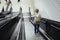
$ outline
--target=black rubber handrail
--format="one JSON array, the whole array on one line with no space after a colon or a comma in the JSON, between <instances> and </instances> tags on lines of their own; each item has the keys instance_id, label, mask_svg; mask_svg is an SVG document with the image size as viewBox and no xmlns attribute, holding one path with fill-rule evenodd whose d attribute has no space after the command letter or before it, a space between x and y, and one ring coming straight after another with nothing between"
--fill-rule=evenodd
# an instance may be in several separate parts
<instances>
[{"instance_id":1,"label":"black rubber handrail","mask_svg":"<svg viewBox=\"0 0 60 40\"><path fill-rule=\"evenodd\" d=\"M60 28L57 27L51 24L51 26L55 28L56 29L60 30Z\"/></svg>"},{"instance_id":2,"label":"black rubber handrail","mask_svg":"<svg viewBox=\"0 0 60 40\"><path fill-rule=\"evenodd\" d=\"M0 21L10 18L9 19L12 17L14 18L12 18L12 19L19 16L19 13L17 16L13 17L13 16L8 17L5 18L1 18Z\"/></svg>"},{"instance_id":3,"label":"black rubber handrail","mask_svg":"<svg viewBox=\"0 0 60 40\"><path fill-rule=\"evenodd\" d=\"M0 26L0 29L4 27L2 26L4 26L10 22L10 20L13 20L11 19L5 21L9 21L4 24L5 25ZM15 16L15 18L16 18L16 17ZM13 19L14 19L14 18L13 17Z\"/></svg>"},{"instance_id":4,"label":"black rubber handrail","mask_svg":"<svg viewBox=\"0 0 60 40\"><path fill-rule=\"evenodd\" d=\"M14 17L12 16L0 19L0 21L6 20L7 21L8 21L8 22L5 23L5 24L0 27L0 30L4 25L8 24L9 21L9 20L11 20L17 17L18 17L18 15ZM12 17L13 17L13 18L12 19Z\"/></svg>"}]
</instances>

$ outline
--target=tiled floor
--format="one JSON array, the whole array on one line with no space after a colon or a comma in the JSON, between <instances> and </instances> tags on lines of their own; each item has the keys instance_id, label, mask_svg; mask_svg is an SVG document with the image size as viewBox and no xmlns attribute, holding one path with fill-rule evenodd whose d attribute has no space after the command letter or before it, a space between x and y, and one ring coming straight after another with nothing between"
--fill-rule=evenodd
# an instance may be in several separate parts
<instances>
[{"instance_id":1,"label":"tiled floor","mask_svg":"<svg viewBox=\"0 0 60 40\"><path fill-rule=\"evenodd\" d=\"M24 19L25 24L25 28L26 40L45 40L42 36L41 34L36 34L35 36L34 30L34 26L30 23L28 19L26 19L28 18Z\"/></svg>"}]
</instances>

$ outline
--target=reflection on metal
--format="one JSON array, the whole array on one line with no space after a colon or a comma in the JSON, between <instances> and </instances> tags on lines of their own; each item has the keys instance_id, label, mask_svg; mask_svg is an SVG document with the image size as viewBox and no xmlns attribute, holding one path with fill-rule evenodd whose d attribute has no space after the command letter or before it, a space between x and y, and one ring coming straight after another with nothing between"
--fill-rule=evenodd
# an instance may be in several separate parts
<instances>
[{"instance_id":1,"label":"reflection on metal","mask_svg":"<svg viewBox=\"0 0 60 40\"><path fill-rule=\"evenodd\" d=\"M20 2L20 0L17 1Z\"/></svg>"},{"instance_id":2,"label":"reflection on metal","mask_svg":"<svg viewBox=\"0 0 60 40\"><path fill-rule=\"evenodd\" d=\"M60 28L57 27L51 24L51 26L59 30L60 30Z\"/></svg>"}]
</instances>

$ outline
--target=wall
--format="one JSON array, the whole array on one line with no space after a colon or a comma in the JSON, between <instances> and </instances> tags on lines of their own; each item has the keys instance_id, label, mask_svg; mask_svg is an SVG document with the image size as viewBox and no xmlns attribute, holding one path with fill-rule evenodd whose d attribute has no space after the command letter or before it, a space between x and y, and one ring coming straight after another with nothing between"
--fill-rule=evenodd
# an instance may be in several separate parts
<instances>
[{"instance_id":1,"label":"wall","mask_svg":"<svg viewBox=\"0 0 60 40\"><path fill-rule=\"evenodd\" d=\"M33 10L34 6L33 8L34 4L34 0L20 0L20 2L17 1L19 0L11 0L13 11L14 12L15 12L19 11L20 7L21 6L23 10L22 9L23 13L28 12L29 12L29 7L30 7L33 14ZM1 0L2 3L0 5L0 11L1 11L3 6L7 6L6 5L6 4L5 0ZM5 7L5 8L6 8L7 7Z\"/></svg>"},{"instance_id":2,"label":"wall","mask_svg":"<svg viewBox=\"0 0 60 40\"><path fill-rule=\"evenodd\" d=\"M11 0L12 4L13 12L15 12L19 11L20 6L20 2L18 3L17 1L19 0ZM0 9L0 13L4 5L4 9L6 9L6 4L5 0L1 0Z\"/></svg>"},{"instance_id":3,"label":"wall","mask_svg":"<svg viewBox=\"0 0 60 40\"><path fill-rule=\"evenodd\" d=\"M0 13L3 7L5 2L3 1L5 0L1 0L0 9Z\"/></svg>"},{"instance_id":4,"label":"wall","mask_svg":"<svg viewBox=\"0 0 60 40\"><path fill-rule=\"evenodd\" d=\"M41 16L45 18L53 20L58 21L60 22L60 0L35 0L35 7L39 9L40 9Z\"/></svg>"}]
</instances>

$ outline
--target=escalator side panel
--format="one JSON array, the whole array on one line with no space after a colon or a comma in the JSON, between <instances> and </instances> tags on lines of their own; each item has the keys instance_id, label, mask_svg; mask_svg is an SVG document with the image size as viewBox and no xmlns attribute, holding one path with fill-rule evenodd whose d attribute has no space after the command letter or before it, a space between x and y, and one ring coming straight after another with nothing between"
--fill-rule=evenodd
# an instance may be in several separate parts
<instances>
[{"instance_id":1,"label":"escalator side panel","mask_svg":"<svg viewBox=\"0 0 60 40\"><path fill-rule=\"evenodd\" d=\"M14 28L16 26L14 26L17 21L18 23L18 19L16 18L13 19L8 22L9 23L4 26L2 26L4 27L0 29L0 40L9 40L9 38L12 34L14 30ZM12 29L13 27L13 30L10 29Z\"/></svg>"}]
</instances>

